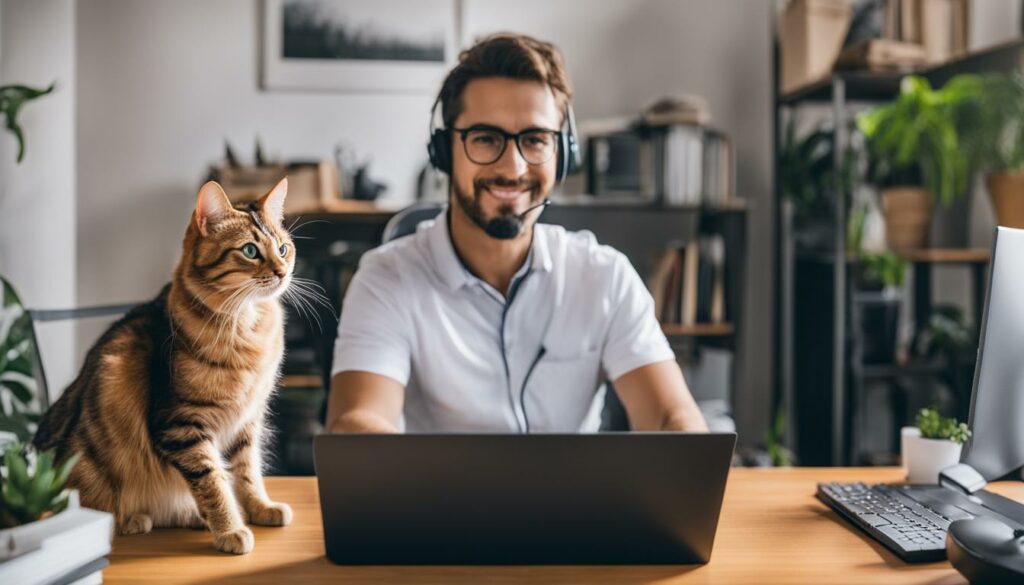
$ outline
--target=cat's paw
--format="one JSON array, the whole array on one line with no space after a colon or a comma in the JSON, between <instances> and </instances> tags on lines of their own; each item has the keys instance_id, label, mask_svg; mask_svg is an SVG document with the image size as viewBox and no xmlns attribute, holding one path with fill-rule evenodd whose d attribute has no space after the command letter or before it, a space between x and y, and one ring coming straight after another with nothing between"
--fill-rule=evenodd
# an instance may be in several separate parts
<instances>
[{"instance_id":1,"label":"cat's paw","mask_svg":"<svg viewBox=\"0 0 1024 585\"><path fill-rule=\"evenodd\" d=\"M117 530L120 535L135 535L148 533L152 530L153 524L152 518L148 514L135 513L120 521L118 524Z\"/></svg>"},{"instance_id":2,"label":"cat's paw","mask_svg":"<svg viewBox=\"0 0 1024 585\"><path fill-rule=\"evenodd\" d=\"M288 504L275 502L268 502L249 512L249 519L252 524L263 526L285 526L291 522L293 515L291 508Z\"/></svg>"},{"instance_id":3,"label":"cat's paw","mask_svg":"<svg viewBox=\"0 0 1024 585\"><path fill-rule=\"evenodd\" d=\"M246 527L242 527L237 529L214 535L214 547L223 552L233 554L248 554L252 549L254 545L254 537L252 531Z\"/></svg>"}]
</instances>

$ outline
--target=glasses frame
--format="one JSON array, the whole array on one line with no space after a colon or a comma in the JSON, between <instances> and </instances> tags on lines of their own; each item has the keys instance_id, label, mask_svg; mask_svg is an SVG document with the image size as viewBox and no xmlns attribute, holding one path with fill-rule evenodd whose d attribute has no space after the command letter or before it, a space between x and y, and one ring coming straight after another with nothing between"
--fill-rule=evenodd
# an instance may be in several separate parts
<instances>
[{"instance_id":1,"label":"glasses frame","mask_svg":"<svg viewBox=\"0 0 1024 585\"><path fill-rule=\"evenodd\" d=\"M501 128L494 126L477 124L466 128L451 128L460 135L460 137L466 157L475 164L483 166L493 164L503 157L510 139L513 140L520 155L527 164L537 166L545 164L554 158L562 143L562 131L543 128L529 128L517 133L511 133ZM477 161L470 155L466 138L469 133L474 131L488 131L496 133L502 136L503 140L501 148L493 160L486 162ZM548 158L540 162L531 162L524 153L520 140L523 136L537 133L548 133L555 137L555 147Z\"/></svg>"}]
</instances>

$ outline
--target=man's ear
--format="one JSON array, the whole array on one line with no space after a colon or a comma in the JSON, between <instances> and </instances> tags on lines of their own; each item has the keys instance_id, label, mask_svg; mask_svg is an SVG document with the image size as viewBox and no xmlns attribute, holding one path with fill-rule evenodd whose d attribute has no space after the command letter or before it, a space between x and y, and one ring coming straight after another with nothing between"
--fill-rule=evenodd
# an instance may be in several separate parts
<instances>
[{"instance_id":1,"label":"man's ear","mask_svg":"<svg viewBox=\"0 0 1024 585\"><path fill-rule=\"evenodd\" d=\"M278 183L270 192L259 200L259 204L261 208L270 219L278 225L283 225L283 213L284 202L287 195L288 185L287 177L283 177Z\"/></svg>"},{"instance_id":2,"label":"man's ear","mask_svg":"<svg viewBox=\"0 0 1024 585\"><path fill-rule=\"evenodd\" d=\"M213 225L229 216L233 208L222 187L216 181L209 181L201 187L197 199L195 214L196 225L202 236L207 237Z\"/></svg>"}]
</instances>

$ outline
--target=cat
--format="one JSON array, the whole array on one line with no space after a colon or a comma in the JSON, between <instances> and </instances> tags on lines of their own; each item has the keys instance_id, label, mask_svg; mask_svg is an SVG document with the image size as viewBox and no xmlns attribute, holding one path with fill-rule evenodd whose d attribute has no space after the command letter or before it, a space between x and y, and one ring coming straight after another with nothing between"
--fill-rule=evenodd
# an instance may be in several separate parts
<instances>
[{"instance_id":1,"label":"cat","mask_svg":"<svg viewBox=\"0 0 1024 585\"><path fill-rule=\"evenodd\" d=\"M261 469L268 401L275 388L284 351L284 314L280 299L293 280L295 253L292 237L283 225L283 208L288 182L284 179L256 202L232 205L218 183L208 182L200 189L173 279L154 300L136 307L111 326L88 352L79 375L42 418L33 442L37 449L56 449L58 459L81 453L68 484L79 491L82 505L113 513L118 534L145 534L155 527L208 527L216 549L232 554L250 553L255 541L247 525L286 526L293 517L289 505L270 501L264 486Z\"/></svg>"}]
</instances>

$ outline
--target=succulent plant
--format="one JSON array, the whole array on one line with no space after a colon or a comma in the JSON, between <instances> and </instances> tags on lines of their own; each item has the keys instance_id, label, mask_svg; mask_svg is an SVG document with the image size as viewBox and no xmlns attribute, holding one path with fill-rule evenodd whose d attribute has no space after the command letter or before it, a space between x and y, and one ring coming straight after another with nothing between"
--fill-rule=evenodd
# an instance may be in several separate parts
<instances>
[{"instance_id":1,"label":"succulent plant","mask_svg":"<svg viewBox=\"0 0 1024 585\"><path fill-rule=\"evenodd\" d=\"M54 450L36 453L24 444L16 443L7 448L3 457L3 472L0 476L0 528L9 528L33 522L61 512L68 504L69 492L65 489L65 485L75 464L79 458L78 453L55 465Z\"/></svg>"}]
</instances>

